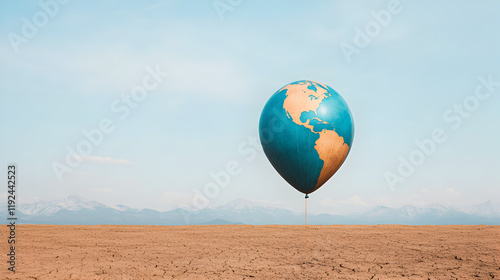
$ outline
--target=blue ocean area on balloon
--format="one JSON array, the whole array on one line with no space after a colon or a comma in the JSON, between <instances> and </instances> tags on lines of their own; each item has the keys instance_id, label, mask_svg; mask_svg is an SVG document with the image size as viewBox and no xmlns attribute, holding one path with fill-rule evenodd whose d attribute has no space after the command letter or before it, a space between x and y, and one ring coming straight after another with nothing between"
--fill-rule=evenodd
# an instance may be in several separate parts
<instances>
[{"instance_id":1,"label":"blue ocean area on balloon","mask_svg":"<svg viewBox=\"0 0 500 280\"><path fill-rule=\"evenodd\" d=\"M327 85L317 82L304 80L288 84L277 91L267 102L262 112L259 126L261 141L266 155L273 166L283 178L295 188L300 191L307 194L316 190L328 180L341 166L348 154L352 145L354 133L354 126L350 110L345 100L333 89Z\"/></svg>"},{"instance_id":2,"label":"blue ocean area on balloon","mask_svg":"<svg viewBox=\"0 0 500 280\"><path fill-rule=\"evenodd\" d=\"M290 84L298 84L308 82L311 84L306 88L316 91L318 86L327 90L326 97L320 104L317 113L310 111L302 113L301 119L304 123L308 118L313 126L316 132L322 131L323 129L334 130L342 137L347 145L351 146L354 134L354 128L350 111L345 100L333 89L327 85L323 85L308 81L298 81ZM336 106L337 110L330 110L328 109ZM337 104L341 104L344 106L337 106Z\"/></svg>"}]
</instances>

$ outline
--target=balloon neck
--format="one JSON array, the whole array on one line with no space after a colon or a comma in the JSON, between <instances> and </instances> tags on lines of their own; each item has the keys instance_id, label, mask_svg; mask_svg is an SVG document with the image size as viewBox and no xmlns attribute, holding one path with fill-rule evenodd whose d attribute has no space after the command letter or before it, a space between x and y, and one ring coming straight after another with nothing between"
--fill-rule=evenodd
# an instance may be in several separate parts
<instances>
[{"instance_id":1,"label":"balloon neck","mask_svg":"<svg viewBox=\"0 0 500 280\"><path fill-rule=\"evenodd\" d=\"M308 199L309 197L307 193L305 196L305 199Z\"/></svg>"}]
</instances>

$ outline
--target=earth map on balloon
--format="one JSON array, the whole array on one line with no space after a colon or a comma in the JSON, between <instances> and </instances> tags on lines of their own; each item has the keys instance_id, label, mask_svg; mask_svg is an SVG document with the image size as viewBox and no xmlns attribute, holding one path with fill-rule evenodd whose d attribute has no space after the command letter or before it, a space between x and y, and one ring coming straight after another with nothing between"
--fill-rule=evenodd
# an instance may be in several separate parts
<instances>
[{"instance_id":1,"label":"earth map on balloon","mask_svg":"<svg viewBox=\"0 0 500 280\"><path fill-rule=\"evenodd\" d=\"M271 163L282 177L296 189L306 194L312 193L324 184L340 167L346 158L352 145L354 131L353 122L350 110L346 102L337 92L327 85L317 82L304 80L291 83L278 90L269 100L265 106L260 119L260 136L264 151Z\"/></svg>"}]
</instances>

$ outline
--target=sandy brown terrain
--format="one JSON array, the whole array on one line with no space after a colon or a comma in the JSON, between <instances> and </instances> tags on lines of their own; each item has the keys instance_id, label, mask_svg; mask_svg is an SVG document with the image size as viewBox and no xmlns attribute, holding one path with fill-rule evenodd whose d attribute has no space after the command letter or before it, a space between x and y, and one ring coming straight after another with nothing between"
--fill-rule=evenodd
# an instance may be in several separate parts
<instances>
[{"instance_id":1,"label":"sandy brown terrain","mask_svg":"<svg viewBox=\"0 0 500 280\"><path fill-rule=\"evenodd\" d=\"M256 279L500 279L500 226L308 226L244 226L240 225L218 226L78 226L22 225L17 227L17 271L14 275L7 270L7 245L7 228L2 226L2 262L1 279Z\"/></svg>"}]
</instances>

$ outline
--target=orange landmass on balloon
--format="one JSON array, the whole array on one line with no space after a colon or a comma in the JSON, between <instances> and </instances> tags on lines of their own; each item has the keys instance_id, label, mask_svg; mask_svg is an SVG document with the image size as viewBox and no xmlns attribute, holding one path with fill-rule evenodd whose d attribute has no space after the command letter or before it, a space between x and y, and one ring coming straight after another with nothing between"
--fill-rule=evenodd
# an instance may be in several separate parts
<instances>
[{"instance_id":1,"label":"orange landmass on balloon","mask_svg":"<svg viewBox=\"0 0 500 280\"><path fill-rule=\"evenodd\" d=\"M327 91L325 89L317 87L317 91L312 90L308 89L306 84L301 84L297 85L288 85L281 90L287 89L286 95L288 95L284 101L283 107L289 115L291 117L292 121L309 129L313 132L313 126L309 124L309 119L305 123L300 120L301 113L309 111L314 111L315 113L323 99L326 98Z\"/></svg>"},{"instance_id":2,"label":"orange landmass on balloon","mask_svg":"<svg viewBox=\"0 0 500 280\"><path fill-rule=\"evenodd\" d=\"M346 158L349 150L349 146L344 143L343 137L339 136L335 131L331 130L323 130L317 134L319 134L319 139L315 143L314 147L319 154L319 158L325 162L319 176L315 189L315 190L323 185L340 167Z\"/></svg>"}]
</instances>

